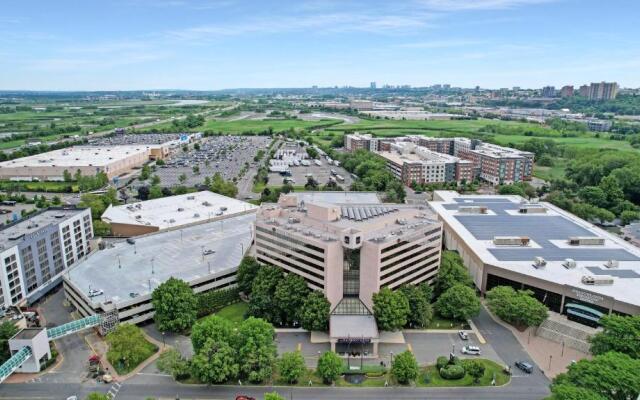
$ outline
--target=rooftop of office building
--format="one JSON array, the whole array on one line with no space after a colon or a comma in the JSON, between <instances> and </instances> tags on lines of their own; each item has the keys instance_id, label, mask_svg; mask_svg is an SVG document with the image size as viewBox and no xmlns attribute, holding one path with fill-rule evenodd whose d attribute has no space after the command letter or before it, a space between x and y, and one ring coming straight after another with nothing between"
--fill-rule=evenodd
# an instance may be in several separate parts
<instances>
[{"instance_id":1,"label":"rooftop of office building","mask_svg":"<svg viewBox=\"0 0 640 400\"><path fill-rule=\"evenodd\" d=\"M323 192L316 192L311 191L307 192L292 192L287 195L292 196L297 199L298 202L318 202L336 204L350 204L354 203L363 204L380 204L382 203L376 192L363 192L345 191Z\"/></svg>"},{"instance_id":2,"label":"rooftop of office building","mask_svg":"<svg viewBox=\"0 0 640 400\"><path fill-rule=\"evenodd\" d=\"M111 223L127 224L145 226L156 226L160 229L164 229L196 223L223 217L257 209L257 207L249 203L208 191L201 191L193 193L166 197L118 206L111 206L102 214L101 219L106 222Z\"/></svg>"},{"instance_id":3,"label":"rooftop of office building","mask_svg":"<svg viewBox=\"0 0 640 400\"><path fill-rule=\"evenodd\" d=\"M0 228L0 251L15 246L19 240L25 236L36 232L50 225L56 225L72 216L73 216L85 210L81 208L67 207L64 208L52 207L39 212Z\"/></svg>"},{"instance_id":4,"label":"rooftop of office building","mask_svg":"<svg viewBox=\"0 0 640 400\"><path fill-rule=\"evenodd\" d=\"M122 160L135 154L148 151L151 148L157 147L157 145L133 145L111 146L107 147L99 146L76 146L68 148L56 150L8 161L0 162L0 168L31 167L56 167L103 166Z\"/></svg>"},{"instance_id":5,"label":"rooftop of office building","mask_svg":"<svg viewBox=\"0 0 640 400\"><path fill-rule=\"evenodd\" d=\"M103 303L110 300L117 304L144 295L148 295L159 285L171 277L177 278L190 282L206 276L237 268L246 250L251 246L252 236L252 226L256 216L252 213L195 225L180 229L174 229L135 238L135 242L122 241L110 244L105 249L96 251L69 271L64 277L87 296L90 290L102 290L104 294L91 298L96 303Z\"/></svg>"},{"instance_id":6,"label":"rooftop of office building","mask_svg":"<svg viewBox=\"0 0 640 400\"><path fill-rule=\"evenodd\" d=\"M425 206L419 206L400 204L359 204L355 203L337 204L310 201L299 204L286 195L281 195L278 204L264 204L258 212L258 220L263 223L281 227L286 230L317 240L328 241L339 240L345 231L361 233L363 241L370 240L381 243L393 240L411 234L438 223L435 214Z\"/></svg>"},{"instance_id":7,"label":"rooftop of office building","mask_svg":"<svg viewBox=\"0 0 640 400\"><path fill-rule=\"evenodd\" d=\"M640 305L640 295L637 288L640 283L640 249L618 237L549 203L530 203L518 196L461 195L451 191L437 191L434 198L443 200L428 203L442 220L486 263L556 283L579 287L633 304ZM613 284L588 285L582 282L583 276L602 277L612 277ZM541 261L535 262L538 256L545 262L540 266Z\"/></svg>"}]
</instances>

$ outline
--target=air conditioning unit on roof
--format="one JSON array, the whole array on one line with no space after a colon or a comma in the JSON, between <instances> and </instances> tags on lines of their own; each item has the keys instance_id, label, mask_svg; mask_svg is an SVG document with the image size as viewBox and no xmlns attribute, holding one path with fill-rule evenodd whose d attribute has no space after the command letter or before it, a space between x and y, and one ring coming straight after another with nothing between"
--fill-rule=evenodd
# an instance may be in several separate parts
<instances>
[{"instance_id":1,"label":"air conditioning unit on roof","mask_svg":"<svg viewBox=\"0 0 640 400\"><path fill-rule=\"evenodd\" d=\"M619 264L620 263L616 260L608 260L605 264L606 267L609 268L618 268Z\"/></svg>"},{"instance_id":2,"label":"air conditioning unit on roof","mask_svg":"<svg viewBox=\"0 0 640 400\"><path fill-rule=\"evenodd\" d=\"M569 269L575 268L576 266L576 261L570 258L567 258L562 265L566 268Z\"/></svg>"},{"instance_id":3,"label":"air conditioning unit on roof","mask_svg":"<svg viewBox=\"0 0 640 400\"><path fill-rule=\"evenodd\" d=\"M533 266L536 268L541 268L545 266L546 266L546 261L544 258L540 257L535 257L534 260Z\"/></svg>"}]
</instances>

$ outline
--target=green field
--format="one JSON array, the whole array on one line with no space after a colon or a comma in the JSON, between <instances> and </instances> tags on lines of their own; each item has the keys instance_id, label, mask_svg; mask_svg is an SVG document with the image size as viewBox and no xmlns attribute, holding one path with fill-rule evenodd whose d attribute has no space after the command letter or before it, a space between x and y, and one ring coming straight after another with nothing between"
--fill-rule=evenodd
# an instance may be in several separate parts
<instances>
[{"instance_id":1,"label":"green field","mask_svg":"<svg viewBox=\"0 0 640 400\"><path fill-rule=\"evenodd\" d=\"M226 133L238 134L246 132L259 132L267 130L271 128L276 132L286 131L290 129L309 129L317 127L326 127L340 123L340 121L333 119L328 119L316 121L308 121L296 119L279 120L275 119L269 120L253 120L246 119L242 120L231 121L215 120L210 120L196 130L207 130L220 131Z\"/></svg>"}]
</instances>

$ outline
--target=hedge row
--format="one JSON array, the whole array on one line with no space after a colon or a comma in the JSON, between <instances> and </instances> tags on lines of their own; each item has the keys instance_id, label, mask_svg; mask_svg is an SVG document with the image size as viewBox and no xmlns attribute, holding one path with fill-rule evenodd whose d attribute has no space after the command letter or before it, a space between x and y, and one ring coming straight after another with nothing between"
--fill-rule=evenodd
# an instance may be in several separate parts
<instances>
[{"instance_id":1,"label":"hedge row","mask_svg":"<svg viewBox=\"0 0 640 400\"><path fill-rule=\"evenodd\" d=\"M239 298L239 291L237 287L229 288L204 292L197 295L198 303L198 316L201 317L211 314L230 304L237 302Z\"/></svg>"}]
</instances>

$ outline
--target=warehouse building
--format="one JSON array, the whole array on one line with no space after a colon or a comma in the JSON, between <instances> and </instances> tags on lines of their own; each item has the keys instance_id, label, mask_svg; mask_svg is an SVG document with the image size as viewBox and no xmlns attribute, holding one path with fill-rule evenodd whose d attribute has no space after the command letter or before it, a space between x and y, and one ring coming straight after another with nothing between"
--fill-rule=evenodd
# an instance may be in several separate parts
<instances>
[{"instance_id":1,"label":"warehouse building","mask_svg":"<svg viewBox=\"0 0 640 400\"><path fill-rule=\"evenodd\" d=\"M119 321L137 324L152 319L154 313L150 298L153 290L171 277L184 280L198 293L215 289L220 289L235 285L237 268L252 242L255 212L228 215L214 221L194 224L180 228L176 227L111 244L95 252L64 275L64 286L65 296L81 315L87 316L117 309Z\"/></svg>"},{"instance_id":2,"label":"warehouse building","mask_svg":"<svg viewBox=\"0 0 640 400\"><path fill-rule=\"evenodd\" d=\"M90 209L68 208L49 208L6 226L0 228L0 258L2 262L2 271L0 275L0 305L3 310L10 306L30 304L36 301L61 282L62 276L66 270L81 261L91 250L91 242L93 235Z\"/></svg>"},{"instance_id":3,"label":"warehouse building","mask_svg":"<svg viewBox=\"0 0 640 400\"><path fill-rule=\"evenodd\" d=\"M427 207L396 204L340 202L306 201L299 194L281 195L277 204L263 204L258 211L256 222L255 251L258 262L274 265L304 278L311 289L322 291L331 303L330 333L332 349L341 352L357 338L372 354L377 354L377 348L380 338L372 311L372 295L384 287L397 290L401 285L429 282L436 276L440 264L441 246L441 225Z\"/></svg>"},{"instance_id":4,"label":"warehouse building","mask_svg":"<svg viewBox=\"0 0 640 400\"><path fill-rule=\"evenodd\" d=\"M117 206L109 206L101 216L102 221L109 223L113 235L126 237L146 234L163 230L195 224L224 218L229 215L235 215L243 213L254 213L257 207L249 203L228 197L208 191L201 191L194 193L184 194Z\"/></svg>"},{"instance_id":5,"label":"warehouse building","mask_svg":"<svg viewBox=\"0 0 640 400\"><path fill-rule=\"evenodd\" d=\"M518 196L461 195L451 191L436 191L431 206L443 224L445 248L459 252L478 289L483 293L498 285L505 285L532 290L536 298L548 306L551 311L567 315L570 319L589 325L597 325L600 317L610 313L629 315L640 315L640 250L617 236L609 233L549 203L530 203Z\"/></svg>"},{"instance_id":6,"label":"warehouse building","mask_svg":"<svg viewBox=\"0 0 640 400\"><path fill-rule=\"evenodd\" d=\"M169 147L164 145L125 145L108 147L96 146L77 146L48 152L8 161L0 162L0 179L6 180L29 181L35 180L48 181L62 181L64 177L64 170L73 175L79 170L84 176L94 176L98 173L103 172L110 178L117 177L143 165L150 160L161 159L167 156L169 152Z\"/></svg>"}]
</instances>

